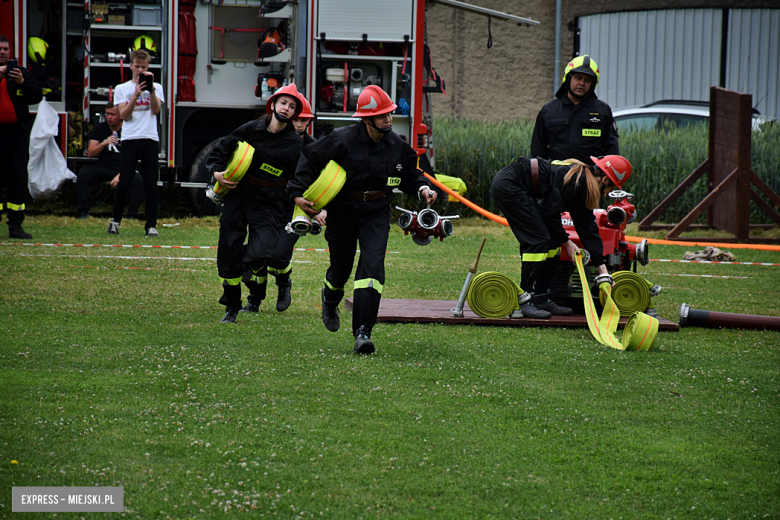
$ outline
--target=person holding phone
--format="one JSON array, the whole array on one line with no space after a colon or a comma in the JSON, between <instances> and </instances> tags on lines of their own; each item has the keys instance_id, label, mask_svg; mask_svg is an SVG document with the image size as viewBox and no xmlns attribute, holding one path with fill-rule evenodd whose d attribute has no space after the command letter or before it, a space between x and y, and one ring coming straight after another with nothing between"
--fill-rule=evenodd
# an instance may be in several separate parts
<instances>
[{"instance_id":1,"label":"person holding phone","mask_svg":"<svg viewBox=\"0 0 780 520\"><path fill-rule=\"evenodd\" d=\"M141 164L140 173L143 178L146 201L146 219L145 228L147 237L157 237L158 195L157 187L158 175L158 157L159 141L157 116L161 110L164 97L162 86L154 81L154 76L149 70L150 55L143 49L132 51L131 58L132 79L116 87L114 94L114 103L118 108L120 117L123 120L120 177L114 201L113 215L108 227L108 234L118 235L125 204L127 192L130 190L136 169L136 164L140 160Z\"/></svg>"},{"instance_id":2,"label":"person holding phone","mask_svg":"<svg viewBox=\"0 0 780 520\"><path fill-rule=\"evenodd\" d=\"M34 118L29 115L29 106L39 103L43 97L41 88L26 68L19 67L17 60L10 60L10 41L4 36L0 34L0 157L4 163L0 170L0 210L6 210L10 238L31 239L32 235L24 231L22 224L24 219L25 199L28 189L29 136ZM5 187L5 198L1 196Z\"/></svg>"}]
</instances>

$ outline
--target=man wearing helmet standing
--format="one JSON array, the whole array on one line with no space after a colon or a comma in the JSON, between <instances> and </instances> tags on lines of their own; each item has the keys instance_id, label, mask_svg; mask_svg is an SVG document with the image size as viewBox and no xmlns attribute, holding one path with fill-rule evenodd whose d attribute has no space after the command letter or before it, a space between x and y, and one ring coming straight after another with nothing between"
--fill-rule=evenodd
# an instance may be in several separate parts
<instances>
[{"instance_id":1,"label":"man wearing helmet standing","mask_svg":"<svg viewBox=\"0 0 780 520\"><path fill-rule=\"evenodd\" d=\"M619 153L617 129L609 106L597 98L595 91L599 78L599 71L596 62L586 54L575 58L566 65L562 84L556 93L556 99L545 104L538 114L532 136L531 157L560 161L574 159L591 166L593 156L617 155ZM563 316L573 314L572 309L555 304L550 297L548 288L537 283L536 288L537 292L531 306L524 311L525 316L536 318L546 318L552 315ZM552 285L552 277L548 282Z\"/></svg>"},{"instance_id":2,"label":"man wearing helmet standing","mask_svg":"<svg viewBox=\"0 0 780 520\"><path fill-rule=\"evenodd\" d=\"M532 135L531 156L554 160L576 159L589 164L591 156L617 155L619 152L617 131L610 106L599 100L594 92L599 80L599 71L596 62L586 54L575 58L566 65L562 84L556 94L556 99L545 104L538 114Z\"/></svg>"},{"instance_id":3,"label":"man wearing helmet standing","mask_svg":"<svg viewBox=\"0 0 780 520\"><path fill-rule=\"evenodd\" d=\"M361 123L339 129L303 149L294 178L288 185L289 196L306 213L313 216L312 202L301 197L332 159L346 170L346 181L342 189L328 205L328 225L324 233L330 252L330 261L321 295L322 303L322 319L327 329L335 333L340 327L338 306L344 295L344 288L350 276L358 244L360 249L360 257L355 271L352 333L355 339L353 353L358 354L372 354L376 348L370 338L377 316L385 279L384 263L389 233L390 205L393 199L393 188L397 187L405 193L419 197L429 204L435 201L436 195L417 166L417 153L392 130L392 112L398 107L380 87L372 85L365 88L358 97L357 110L353 116L361 119Z\"/></svg>"},{"instance_id":4,"label":"man wearing helmet standing","mask_svg":"<svg viewBox=\"0 0 780 520\"><path fill-rule=\"evenodd\" d=\"M224 197L224 208L221 215L217 257L217 268L224 292L219 302L227 308L221 323L234 323L241 306L241 280L250 288L249 303L257 308L266 295L268 265L276 249L283 223L285 188L295 169L302 143L289 122L300 114L302 108L296 86L291 84L276 91L266 103L266 116L240 126L216 145L206 161L206 168L222 186L229 190ZM240 143L248 144L253 150L251 162L240 182L228 181L225 175L231 156ZM243 246L248 231L248 243Z\"/></svg>"}]
</instances>

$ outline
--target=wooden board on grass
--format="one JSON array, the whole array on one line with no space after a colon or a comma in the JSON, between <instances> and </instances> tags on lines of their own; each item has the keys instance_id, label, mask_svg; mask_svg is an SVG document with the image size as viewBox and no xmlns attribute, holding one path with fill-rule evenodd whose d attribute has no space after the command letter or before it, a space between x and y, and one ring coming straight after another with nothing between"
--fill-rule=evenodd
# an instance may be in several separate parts
<instances>
[{"instance_id":1,"label":"wooden board on grass","mask_svg":"<svg viewBox=\"0 0 780 520\"><path fill-rule=\"evenodd\" d=\"M387 323L440 323L452 325L459 325L463 324L497 326L522 327L588 327L586 315L554 316L549 319L533 319L529 318L515 319L504 318L498 319L492 319L479 317L469 307L467 302L464 306L464 316L460 318L453 316L450 311L455 305L455 301L427 300L382 299L380 305L377 321ZM659 330L670 331L679 331L679 324L658 316ZM345 298L345 309L351 312L353 307L353 298ZM619 328L624 327L629 318L621 318L619 322Z\"/></svg>"}]
</instances>

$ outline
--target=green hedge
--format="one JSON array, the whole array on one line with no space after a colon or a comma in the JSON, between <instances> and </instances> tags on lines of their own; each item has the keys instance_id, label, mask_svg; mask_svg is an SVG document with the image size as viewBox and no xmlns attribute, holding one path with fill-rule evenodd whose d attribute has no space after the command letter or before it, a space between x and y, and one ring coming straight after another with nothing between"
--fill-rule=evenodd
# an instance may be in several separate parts
<instances>
[{"instance_id":1,"label":"green hedge","mask_svg":"<svg viewBox=\"0 0 780 520\"><path fill-rule=\"evenodd\" d=\"M498 211L490 194L490 184L495 173L519 156L527 156L530 152L533 121L520 120L497 123L484 123L472 120L441 119L434 122L436 173L461 177L468 185L467 199L492 211ZM707 129L703 124L691 127L629 132L623 132L620 138L621 153L633 164L633 175L623 188L635 195L634 202L641 218L648 213L707 158ZM776 192L780 193L780 125L773 125L753 134L752 147L752 170ZM674 223L682 219L706 194L705 179L701 179L661 217L664 222ZM751 223L772 223L771 219L751 202ZM458 208L461 215L474 215L465 208Z\"/></svg>"}]
</instances>

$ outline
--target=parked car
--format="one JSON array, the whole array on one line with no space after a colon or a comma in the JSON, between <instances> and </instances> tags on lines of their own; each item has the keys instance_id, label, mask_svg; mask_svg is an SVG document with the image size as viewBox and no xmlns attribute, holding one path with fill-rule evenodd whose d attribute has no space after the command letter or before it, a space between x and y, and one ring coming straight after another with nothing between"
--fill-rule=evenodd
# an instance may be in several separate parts
<instances>
[{"instance_id":1,"label":"parked car","mask_svg":"<svg viewBox=\"0 0 780 520\"><path fill-rule=\"evenodd\" d=\"M673 124L682 127L703 123L707 125L709 117L709 102L700 101L663 100L636 107L627 107L612 111L619 130L626 131L651 129L660 127L664 125ZM753 109L753 130L760 130L761 126L769 121L763 116L757 110Z\"/></svg>"}]
</instances>

